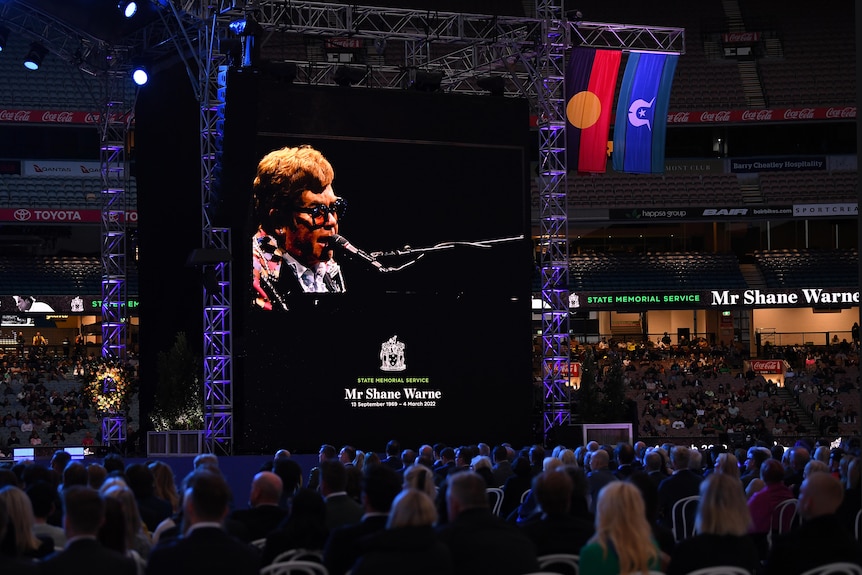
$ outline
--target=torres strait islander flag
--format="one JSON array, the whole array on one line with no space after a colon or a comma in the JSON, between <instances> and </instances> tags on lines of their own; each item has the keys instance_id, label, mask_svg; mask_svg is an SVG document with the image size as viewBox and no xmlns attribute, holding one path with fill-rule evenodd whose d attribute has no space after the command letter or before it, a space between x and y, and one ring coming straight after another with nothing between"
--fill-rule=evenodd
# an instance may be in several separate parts
<instances>
[{"instance_id":1,"label":"torres strait islander flag","mask_svg":"<svg viewBox=\"0 0 862 575\"><path fill-rule=\"evenodd\" d=\"M621 58L621 52L616 50L599 50L591 48L576 47L572 49L566 75L566 132L567 170L572 171L595 173L606 172L608 139L613 101Z\"/></svg>"},{"instance_id":2,"label":"torres strait islander flag","mask_svg":"<svg viewBox=\"0 0 862 575\"><path fill-rule=\"evenodd\" d=\"M642 173L664 173L664 165L667 115L671 88L678 57L674 54L644 53L632 52L629 57L621 85L615 120L613 144L613 169L619 172Z\"/></svg>"}]
</instances>

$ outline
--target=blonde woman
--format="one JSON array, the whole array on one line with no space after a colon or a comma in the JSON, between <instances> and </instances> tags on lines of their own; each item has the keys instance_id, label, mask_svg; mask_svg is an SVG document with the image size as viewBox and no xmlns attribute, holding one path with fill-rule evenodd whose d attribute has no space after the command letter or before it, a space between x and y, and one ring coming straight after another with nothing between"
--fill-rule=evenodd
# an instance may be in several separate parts
<instances>
[{"instance_id":1,"label":"blonde woman","mask_svg":"<svg viewBox=\"0 0 862 575\"><path fill-rule=\"evenodd\" d=\"M408 467L404 473L404 480L403 489L408 489L412 488L426 493L432 500L436 498L437 492L437 488L434 481L434 473L427 467L420 464L416 464Z\"/></svg>"},{"instance_id":2,"label":"blonde woman","mask_svg":"<svg viewBox=\"0 0 862 575\"><path fill-rule=\"evenodd\" d=\"M117 499L121 504L125 526L125 546L127 554L138 560L135 553L142 559L146 561L152 546L152 540L140 515L136 500L131 489L115 485L101 492L103 497Z\"/></svg>"},{"instance_id":3,"label":"blonde woman","mask_svg":"<svg viewBox=\"0 0 862 575\"><path fill-rule=\"evenodd\" d=\"M727 452L718 455L715 465L715 472L728 475L735 478L741 482L740 476L741 477L738 463L738 459L734 454Z\"/></svg>"},{"instance_id":4,"label":"blonde woman","mask_svg":"<svg viewBox=\"0 0 862 575\"><path fill-rule=\"evenodd\" d=\"M699 504L695 524L695 535L678 543L671 556L667 571L667 575L682 575L697 569L714 566L729 565L742 567L756 573L760 566L759 556L757 547L749 532L752 520L744 493L740 486L739 481L730 474L714 473L701 483Z\"/></svg>"},{"instance_id":5,"label":"blonde woman","mask_svg":"<svg viewBox=\"0 0 862 575\"><path fill-rule=\"evenodd\" d=\"M154 495L159 498L169 501L172 507L172 513L175 514L179 511L179 496L177 488L175 476L171 467L163 462L159 461L154 461L149 463L149 467L153 473L155 482L154 485Z\"/></svg>"},{"instance_id":6,"label":"blonde woman","mask_svg":"<svg viewBox=\"0 0 862 575\"><path fill-rule=\"evenodd\" d=\"M438 516L434 502L425 492L414 489L405 489L394 499L385 530L372 536L365 540L364 551L350 571L351 575L370 575L382 573L410 573L414 575L447 575L455 572L449 548L438 537L434 529Z\"/></svg>"},{"instance_id":7,"label":"blonde woman","mask_svg":"<svg viewBox=\"0 0 862 575\"><path fill-rule=\"evenodd\" d=\"M35 518L30 498L23 490L15 486L8 485L0 489L0 498L4 501L10 518L10 522L5 538L0 544L0 552L16 556L35 559L42 558L54 551L53 539L49 537L41 538L36 536L34 532Z\"/></svg>"},{"instance_id":8,"label":"blonde woman","mask_svg":"<svg viewBox=\"0 0 862 575\"><path fill-rule=\"evenodd\" d=\"M651 528L646 518L645 505L640 490L633 484L626 481L614 481L602 488L598 496L595 521L596 533L580 551L580 575L628 575L646 573L651 570L661 570L663 566L663 556L653 538Z\"/></svg>"}]
</instances>

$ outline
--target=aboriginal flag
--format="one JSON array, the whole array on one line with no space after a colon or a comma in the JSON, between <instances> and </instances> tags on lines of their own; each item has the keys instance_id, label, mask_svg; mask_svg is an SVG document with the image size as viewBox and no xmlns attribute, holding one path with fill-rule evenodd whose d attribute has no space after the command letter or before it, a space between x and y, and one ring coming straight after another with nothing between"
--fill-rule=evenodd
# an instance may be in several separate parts
<instances>
[{"instance_id":1,"label":"aboriginal flag","mask_svg":"<svg viewBox=\"0 0 862 575\"><path fill-rule=\"evenodd\" d=\"M606 172L608 138L613 100L621 58L621 51L576 47L572 49L566 75L566 131L567 167L569 171L596 173Z\"/></svg>"},{"instance_id":2,"label":"aboriginal flag","mask_svg":"<svg viewBox=\"0 0 862 575\"><path fill-rule=\"evenodd\" d=\"M613 169L619 172L642 173L664 173L667 114L672 83L679 55L634 52L630 54L621 85L615 120L613 144Z\"/></svg>"}]
</instances>

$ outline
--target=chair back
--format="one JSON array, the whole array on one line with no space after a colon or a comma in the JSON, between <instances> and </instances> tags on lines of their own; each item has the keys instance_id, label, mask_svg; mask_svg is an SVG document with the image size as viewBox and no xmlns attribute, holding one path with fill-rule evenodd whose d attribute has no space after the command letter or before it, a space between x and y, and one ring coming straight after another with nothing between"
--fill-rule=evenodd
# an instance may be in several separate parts
<instances>
[{"instance_id":1,"label":"chair back","mask_svg":"<svg viewBox=\"0 0 862 575\"><path fill-rule=\"evenodd\" d=\"M328 571L323 564L313 561L292 560L294 561L285 561L271 564L261 568L260 575L328 575Z\"/></svg>"},{"instance_id":2,"label":"chair back","mask_svg":"<svg viewBox=\"0 0 862 575\"><path fill-rule=\"evenodd\" d=\"M677 542L692 536L695 530L695 519L700 498L699 494L681 498L675 502L672 508L671 518L674 537Z\"/></svg>"},{"instance_id":3,"label":"chair back","mask_svg":"<svg viewBox=\"0 0 862 575\"><path fill-rule=\"evenodd\" d=\"M266 542L266 538L261 538L259 539L253 540L249 543L259 549L263 549L265 546Z\"/></svg>"},{"instance_id":4,"label":"chair back","mask_svg":"<svg viewBox=\"0 0 862 575\"><path fill-rule=\"evenodd\" d=\"M486 491L489 500L489 504L494 514L499 516L500 514L504 496L504 492L502 488L496 487L487 487Z\"/></svg>"},{"instance_id":5,"label":"chair back","mask_svg":"<svg viewBox=\"0 0 862 575\"><path fill-rule=\"evenodd\" d=\"M752 575L752 572L742 567L729 565L721 565L719 566L712 566L699 569L687 573L687 575Z\"/></svg>"},{"instance_id":6,"label":"chair back","mask_svg":"<svg viewBox=\"0 0 862 575\"><path fill-rule=\"evenodd\" d=\"M541 569L564 575L579 575L579 555L575 554L561 553L540 555L537 559Z\"/></svg>"},{"instance_id":7,"label":"chair back","mask_svg":"<svg viewBox=\"0 0 862 575\"><path fill-rule=\"evenodd\" d=\"M857 541L860 541L860 536L862 536L862 508L857 513L855 519L855 537Z\"/></svg>"},{"instance_id":8,"label":"chair back","mask_svg":"<svg viewBox=\"0 0 862 575\"><path fill-rule=\"evenodd\" d=\"M788 532L799 523L798 510L797 505L798 499L794 498L790 498L779 503L772 512L770 529L767 535L767 540L769 548L771 548L774 534L780 534Z\"/></svg>"},{"instance_id":9,"label":"chair back","mask_svg":"<svg viewBox=\"0 0 862 575\"><path fill-rule=\"evenodd\" d=\"M301 560L306 561L314 561L319 563L323 563L323 558L322 551L318 550L298 548L290 549L275 556L272 563Z\"/></svg>"},{"instance_id":10,"label":"chair back","mask_svg":"<svg viewBox=\"0 0 862 575\"><path fill-rule=\"evenodd\" d=\"M530 494L531 493L531 489L526 489L521 495L520 499L520 503L524 503L524 502Z\"/></svg>"},{"instance_id":11,"label":"chair back","mask_svg":"<svg viewBox=\"0 0 862 575\"><path fill-rule=\"evenodd\" d=\"M823 565L822 565L804 572L800 575L862 575L862 566L854 563L844 562L835 562Z\"/></svg>"}]
</instances>

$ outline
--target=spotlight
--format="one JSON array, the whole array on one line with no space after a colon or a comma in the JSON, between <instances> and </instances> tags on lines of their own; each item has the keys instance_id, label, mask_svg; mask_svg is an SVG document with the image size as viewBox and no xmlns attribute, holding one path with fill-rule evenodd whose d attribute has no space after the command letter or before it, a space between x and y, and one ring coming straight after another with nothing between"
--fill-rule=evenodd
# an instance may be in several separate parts
<instances>
[{"instance_id":1,"label":"spotlight","mask_svg":"<svg viewBox=\"0 0 862 575\"><path fill-rule=\"evenodd\" d=\"M4 50L6 46L10 32L8 28L0 26L0 51Z\"/></svg>"},{"instance_id":2,"label":"spotlight","mask_svg":"<svg viewBox=\"0 0 862 575\"><path fill-rule=\"evenodd\" d=\"M146 69L143 65L135 65L132 70L132 78L136 85L140 86L144 86L148 81L148 73Z\"/></svg>"},{"instance_id":3,"label":"spotlight","mask_svg":"<svg viewBox=\"0 0 862 575\"><path fill-rule=\"evenodd\" d=\"M137 13L138 7L137 2L128 0L121 0L118 5L118 8L123 14L126 18L131 18Z\"/></svg>"},{"instance_id":4,"label":"spotlight","mask_svg":"<svg viewBox=\"0 0 862 575\"><path fill-rule=\"evenodd\" d=\"M30 45L30 50L24 60L24 66L30 70L38 70L48 52L46 48L41 43L35 42Z\"/></svg>"}]
</instances>

